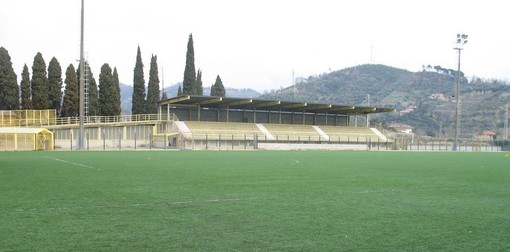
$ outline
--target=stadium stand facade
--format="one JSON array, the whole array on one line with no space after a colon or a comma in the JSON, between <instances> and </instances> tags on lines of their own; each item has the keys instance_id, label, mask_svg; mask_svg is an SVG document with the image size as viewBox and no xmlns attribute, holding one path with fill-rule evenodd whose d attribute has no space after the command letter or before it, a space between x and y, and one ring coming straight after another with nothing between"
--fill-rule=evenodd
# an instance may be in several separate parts
<instances>
[{"instance_id":1,"label":"stadium stand facade","mask_svg":"<svg viewBox=\"0 0 510 252\"><path fill-rule=\"evenodd\" d=\"M243 98L200 96L178 96L159 102L159 113L147 115L98 116L84 117L86 149L150 149L154 148L165 149L255 149L262 148L275 149L316 148L333 149L337 148L348 149L370 148L370 142L388 141L382 133L365 125L360 126L356 124L358 115L368 118L369 114L395 111L393 109L372 107L362 107L347 105L324 104ZM35 111L0 111L1 121L0 127L38 127L46 129L52 133L51 149L76 149L78 133L79 118L75 117L57 118L55 110Z\"/></svg>"},{"instance_id":2,"label":"stadium stand facade","mask_svg":"<svg viewBox=\"0 0 510 252\"><path fill-rule=\"evenodd\" d=\"M159 102L159 114L167 116L173 114L182 122L175 124L169 125L168 132L179 132L167 141L175 143L181 148L198 149L248 149L259 148L280 149L284 148L293 149L321 148L328 149L334 148L351 149L370 148L371 141L387 141L386 137L379 131L368 126L368 115L374 113L391 112L395 109L371 107L360 107L348 105L323 104L242 98L199 96L179 96ZM358 127L351 118L361 116L366 117L367 126Z\"/></svg>"}]
</instances>

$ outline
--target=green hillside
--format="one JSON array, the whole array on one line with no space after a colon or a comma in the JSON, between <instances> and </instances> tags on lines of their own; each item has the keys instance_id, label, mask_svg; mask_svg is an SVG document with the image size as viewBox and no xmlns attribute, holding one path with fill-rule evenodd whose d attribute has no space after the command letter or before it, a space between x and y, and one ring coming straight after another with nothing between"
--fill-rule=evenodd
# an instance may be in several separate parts
<instances>
[{"instance_id":1,"label":"green hillside","mask_svg":"<svg viewBox=\"0 0 510 252\"><path fill-rule=\"evenodd\" d=\"M374 116L371 122L378 122L388 125L394 123L403 123L413 126L418 134L436 137L453 137L455 117L455 70L445 69L438 66L425 68L419 72L414 72L382 65L361 65L303 79L294 86L264 94L261 98L314 102L329 102L338 104L366 105L396 108L398 112ZM478 78L467 79L463 77L461 86L462 102L461 137L470 138L485 130L491 130L503 136L506 104L510 104L510 85L502 81L494 80L489 81ZM434 99L431 94L439 94Z\"/></svg>"}]
</instances>

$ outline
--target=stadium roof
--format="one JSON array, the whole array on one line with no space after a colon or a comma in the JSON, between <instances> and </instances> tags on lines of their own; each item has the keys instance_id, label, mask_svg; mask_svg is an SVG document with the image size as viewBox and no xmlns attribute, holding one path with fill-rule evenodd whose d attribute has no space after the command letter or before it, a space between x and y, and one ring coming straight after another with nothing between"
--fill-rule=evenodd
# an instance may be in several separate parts
<instances>
[{"instance_id":1,"label":"stadium roof","mask_svg":"<svg viewBox=\"0 0 510 252\"><path fill-rule=\"evenodd\" d=\"M292 102L279 100L269 100L249 98L220 97L206 96L199 96L189 95L187 96L179 96L160 101L158 105L166 105L178 107L194 107L220 109L262 110L294 112L340 114L366 114L388 112L394 112L395 108L382 108L366 106L343 105L339 105L327 103Z\"/></svg>"}]
</instances>

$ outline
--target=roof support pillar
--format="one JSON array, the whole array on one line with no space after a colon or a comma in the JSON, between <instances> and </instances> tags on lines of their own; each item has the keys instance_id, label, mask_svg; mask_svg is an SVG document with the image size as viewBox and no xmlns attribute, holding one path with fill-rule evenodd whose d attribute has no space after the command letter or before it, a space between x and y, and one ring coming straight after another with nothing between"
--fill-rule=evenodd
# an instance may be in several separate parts
<instances>
[{"instance_id":1,"label":"roof support pillar","mask_svg":"<svg viewBox=\"0 0 510 252\"><path fill-rule=\"evenodd\" d=\"M226 122L229 122L229 110L230 112L229 106L227 106L226 115Z\"/></svg>"},{"instance_id":2,"label":"roof support pillar","mask_svg":"<svg viewBox=\"0 0 510 252\"><path fill-rule=\"evenodd\" d=\"M201 121L200 104L197 104L197 121Z\"/></svg>"}]
</instances>

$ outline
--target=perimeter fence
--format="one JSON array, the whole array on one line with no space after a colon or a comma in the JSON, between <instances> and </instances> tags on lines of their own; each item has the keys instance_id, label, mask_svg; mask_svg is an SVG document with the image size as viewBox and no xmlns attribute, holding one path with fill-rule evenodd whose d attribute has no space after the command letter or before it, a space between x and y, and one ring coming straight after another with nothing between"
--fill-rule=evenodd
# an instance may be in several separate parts
<instances>
[{"instance_id":1,"label":"perimeter fence","mask_svg":"<svg viewBox=\"0 0 510 252\"><path fill-rule=\"evenodd\" d=\"M312 149L335 150L395 151L454 151L454 142L450 140L423 140L411 142L407 139L393 139L385 141L378 139L374 141L368 138L355 137L340 141L331 139L323 139L305 136L292 140L292 136L279 135L277 139L270 140L255 134L203 134L199 135L191 134L186 135L175 133L161 133L153 134L151 129L133 129L126 132L121 127L105 130L86 130L85 145L85 150L173 150L177 149L186 150L244 150L267 149L294 149L303 150ZM460 141L457 150L463 152L493 152L502 151L502 147L497 145L494 141L467 141ZM55 150L75 150L77 146L76 132L67 129L69 136L62 138L62 132L55 132Z\"/></svg>"}]
</instances>

